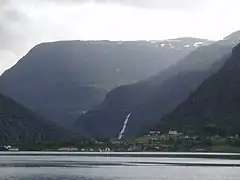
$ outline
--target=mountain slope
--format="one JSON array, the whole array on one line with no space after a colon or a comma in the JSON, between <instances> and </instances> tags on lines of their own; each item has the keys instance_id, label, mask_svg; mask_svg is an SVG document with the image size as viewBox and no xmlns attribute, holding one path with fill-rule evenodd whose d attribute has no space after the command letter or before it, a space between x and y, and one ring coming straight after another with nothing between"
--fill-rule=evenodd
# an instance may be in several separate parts
<instances>
[{"instance_id":1,"label":"mountain slope","mask_svg":"<svg viewBox=\"0 0 240 180\"><path fill-rule=\"evenodd\" d=\"M202 45L212 43L212 42L205 40L190 38L171 40L161 41L147 41L125 42L95 41L77 41L44 43L35 47L13 67L4 73L0 78L0 91L29 108L51 120L60 123L65 126L70 125L73 120L80 114L90 109L101 102L108 91L120 85L132 83L148 77L164 69L184 57L191 51Z\"/></svg>"},{"instance_id":2,"label":"mountain slope","mask_svg":"<svg viewBox=\"0 0 240 180\"><path fill-rule=\"evenodd\" d=\"M24 142L35 142L55 140L59 140L67 138L68 133L57 127L54 124L44 120L36 115L31 111L7 97L0 94L0 143L10 143L19 142L17 143Z\"/></svg>"},{"instance_id":3,"label":"mountain slope","mask_svg":"<svg viewBox=\"0 0 240 180\"><path fill-rule=\"evenodd\" d=\"M80 116L74 127L78 131L90 136L116 137L120 131L127 115L131 113L125 135L128 136L134 136L140 133L143 128L149 127L166 114L170 112L186 99L203 81L211 75L219 70L227 59L231 51L235 44L232 40L223 40L209 46L200 47L195 51L191 53L184 59L167 69L152 77L134 84L120 87L115 89L108 94L102 104L85 114ZM98 128L100 126L103 128Z\"/></svg>"},{"instance_id":4,"label":"mountain slope","mask_svg":"<svg viewBox=\"0 0 240 180\"><path fill-rule=\"evenodd\" d=\"M194 131L198 133L209 133L209 127L211 127L211 134L229 134L234 135L240 133L239 127L240 123L240 79L240 45L236 46L234 49L232 55L228 60L220 71L208 79L181 105L175 110L163 119L161 123L156 128L163 130L171 129L175 129L187 133L190 131Z\"/></svg>"}]
</instances>

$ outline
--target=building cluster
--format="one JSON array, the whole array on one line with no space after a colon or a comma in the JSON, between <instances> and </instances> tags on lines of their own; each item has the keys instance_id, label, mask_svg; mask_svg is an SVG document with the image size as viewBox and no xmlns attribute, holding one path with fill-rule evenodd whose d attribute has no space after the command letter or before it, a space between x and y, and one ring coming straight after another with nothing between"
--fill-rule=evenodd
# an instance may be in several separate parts
<instances>
[{"instance_id":1,"label":"building cluster","mask_svg":"<svg viewBox=\"0 0 240 180\"><path fill-rule=\"evenodd\" d=\"M152 140L170 140L172 138L181 138L179 137L187 139L191 137L187 136L184 136L183 133L173 130L169 130L167 134L163 134L159 131L151 131L145 136L150 137L152 137L151 141Z\"/></svg>"},{"instance_id":2,"label":"building cluster","mask_svg":"<svg viewBox=\"0 0 240 180\"><path fill-rule=\"evenodd\" d=\"M3 151L9 151L14 152L19 151L19 148L18 147L14 147L10 145L5 145L1 147L0 146L0 150Z\"/></svg>"},{"instance_id":3,"label":"building cluster","mask_svg":"<svg viewBox=\"0 0 240 180\"><path fill-rule=\"evenodd\" d=\"M111 149L109 147L103 148L94 149L92 148L85 148L79 149L75 147L62 147L57 150L60 152L111 152Z\"/></svg>"}]
</instances>

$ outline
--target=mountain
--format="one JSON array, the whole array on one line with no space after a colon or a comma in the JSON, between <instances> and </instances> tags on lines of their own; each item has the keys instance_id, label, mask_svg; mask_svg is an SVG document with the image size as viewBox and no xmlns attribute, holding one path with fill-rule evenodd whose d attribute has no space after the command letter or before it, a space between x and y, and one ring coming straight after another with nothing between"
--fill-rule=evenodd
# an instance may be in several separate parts
<instances>
[{"instance_id":1,"label":"mountain","mask_svg":"<svg viewBox=\"0 0 240 180\"><path fill-rule=\"evenodd\" d=\"M214 135L218 134L223 135L233 135L240 134L239 126L240 124L240 79L240 44L234 48L231 56L218 73L214 74L208 79L183 103L178 107L171 113L162 119L161 123L160 123L155 127L164 131L168 129L175 129L182 132L186 133L193 132L201 134L209 134L209 133Z\"/></svg>"},{"instance_id":2,"label":"mountain","mask_svg":"<svg viewBox=\"0 0 240 180\"><path fill-rule=\"evenodd\" d=\"M122 128L127 115L132 114L128 120L127 128L125 130L125 136L135 136L142 132L142 130L155 124L160 118L169 113L187 98L203 81L221 68L231 53L231 51L238 39L233 40L225 39L208 46L200 47L188 55L187 57L156 75L134 84L122 86L115 89L110 92L102 103L95 108L84 114L79 117L74 126L75 130L89 136L100 137L116 137Z\"/></svg>"},{"instance_id":3,"label":"mountain","mask_svg":"<svg viewBox=\"0 0 240 180\"><path fill-rule=\"evenodd\" d=\"M131 42L91 41L65 41L48 43L44 43L36 46L13 67L5 72L0 78L0 91L46 118L63 125L64 127L72 125L72 121L78 117L78 115L87 111L103 101L108 91L121 85L133 83L151 76L175 63L197 47L212 43L211 41L201 39L189 38L160 41L135 41Z\"/></svg>"},{"instance_id":4,"label":"mountain","mask_svg":"<svg viewBox=\"0 0 240 180\"><path fill-rule=\"evenodd\" d=\"M224 38L224 40L231 41L235 44L237 45L239 42L238 40L240 39L240 30L238 31L237 31Z\"/></svg>"},{"instance_id":5,"label":"mountain","mask_svg":"<svg viewBox=\"0 0 240 180\"><path fill-rule=\"evenodd\" d=\"M0 144L8 143L21 142L39 142L43 141L60 140L68 137L68 133L63 130L57 127L52 123L45 120L35 114L30 110L15 102L10 98L0 94Z\"/></svg>"}]
</instances>

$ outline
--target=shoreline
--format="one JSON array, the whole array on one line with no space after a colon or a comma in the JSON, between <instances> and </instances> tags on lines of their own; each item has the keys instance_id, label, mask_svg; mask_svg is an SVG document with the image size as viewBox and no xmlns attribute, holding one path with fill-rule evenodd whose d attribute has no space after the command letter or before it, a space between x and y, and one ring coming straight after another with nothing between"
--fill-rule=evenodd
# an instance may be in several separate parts
<instances>
[{"instance_id":1,"label":"shoreline","mask_svg":"<svg viewBox=\"0 0 240 180\"><path fill-rule=\"evenodd\" d=\"M215 159L213 158L220 159L240 159L240 153L215 153L209 152L211 153L203 152L191 152L193 153L185 152L63 152L51 151L47 152L41 151L20 151L16 152L0 152L0 156L87 156L92 157L90 156L103 157L159 157L180 158L206 158Z\"/></svg>"}]
</instances>

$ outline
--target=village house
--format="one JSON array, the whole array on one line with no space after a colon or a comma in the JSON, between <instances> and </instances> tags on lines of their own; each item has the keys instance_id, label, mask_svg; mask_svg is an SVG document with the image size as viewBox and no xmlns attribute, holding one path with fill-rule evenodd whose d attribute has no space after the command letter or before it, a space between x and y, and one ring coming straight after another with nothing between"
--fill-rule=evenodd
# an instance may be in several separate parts
<instances>
[{"instance_id":1,"label":"village house","mask_svg":"<svg viewBox=\"0 0 240 180\"><path fill-rule=\"evenodd\" d=\"M169 130L168 135L171 136L179 136L184 134L182 133L180 133L174 130Z\"/></svg>"},{"instance_id":2,"label":"village house","mask_svg":"<svg viewBox=\"0 0 240 180\"><path fill-rule=\"evenodd\" d=\"M148 136L160 136L161 134L161 132L159 131L150 131L148 134Z\"/></svg>"},{"instance_id":3,"label":"village house","mask_svg":"<svg viewBox=\"0 0 240 180\"><path fill-rule=\"evenodd\" d=\"M59 148L58 151L65 152L77 152L78 150L78 148L74 147L61 147L63 148Z\"/></svg>"},{"instance_id":4,"label":"village house","mask_svg":"<svg viewBox=\"0 0 240 180\"><path fill-rule=\"evenodd\" d=\"M104 152L111 152L111 149L108 147L107 146L104 150Z\"/></svg>"},{"instance_id":5,"label":"village house","mask_svg":"<svg viewBox=\"0 0 240 180\"><path fill-rule=\"evenodd\" d=\"M3 147L8 151L19 151L19 148L15 147L10 146L12 145L8 145Z\"/></svg>"}]
</instances>

